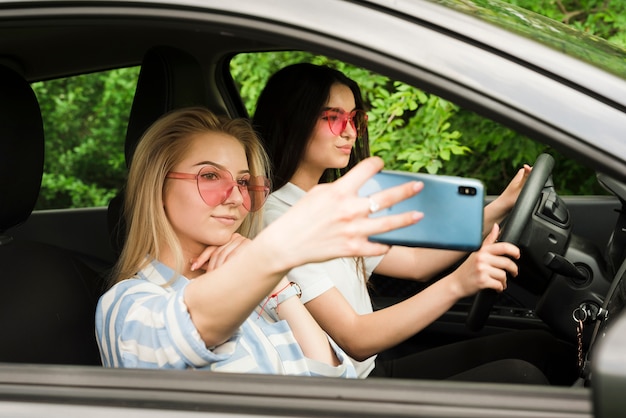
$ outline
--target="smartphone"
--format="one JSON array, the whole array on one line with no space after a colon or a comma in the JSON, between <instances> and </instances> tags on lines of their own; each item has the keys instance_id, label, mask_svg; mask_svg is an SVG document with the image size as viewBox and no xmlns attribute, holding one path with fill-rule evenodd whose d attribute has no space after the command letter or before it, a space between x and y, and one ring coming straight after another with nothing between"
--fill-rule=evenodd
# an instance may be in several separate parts
<instances>
[{"instance_id":1,"label":"smartphone","mask_svg":"<svg viewBox=\"0 0 626 418\"><path fill-rule=\"evenodd\" d=\"M416 180L424 183L423 189L417 195L398 203L390 208L382 209L369 216L376 217L401 213L414 210L425 213L423 219L413 225L368 237L371 241L394 245L470 251L480 248L482 241L484 198L484 187L481 180L452 176L384 170L371 177L360 189L359 195L368 196L385 189L410 181Z\"/></svg>"}]
</instances>

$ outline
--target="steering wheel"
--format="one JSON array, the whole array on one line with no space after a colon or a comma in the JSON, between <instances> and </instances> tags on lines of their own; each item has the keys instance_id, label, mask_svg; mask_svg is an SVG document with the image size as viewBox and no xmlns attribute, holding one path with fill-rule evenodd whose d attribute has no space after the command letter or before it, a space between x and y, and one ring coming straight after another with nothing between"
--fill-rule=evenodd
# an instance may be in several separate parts
<instances>
[{"instance_id":1,"label":"steering wheel","mask_svg":"<svg viewBox=\"0 0 626 418\"><path fill-rule=\"evenodd\" d=\"M527 225L530 219L534 208L541 195L543 189L552 172L554 165L554 161L553 157L547 154L540 154L534 164L531 172L523 187L517 200L502 229L499 239L502 242L507 242L518 245L523 232ZM484 326L497 297L497 292L492 289L484 289L479 291L475 298L466 320L466 325L470 330L479 331Z\"/></svg>"}]
</instances>

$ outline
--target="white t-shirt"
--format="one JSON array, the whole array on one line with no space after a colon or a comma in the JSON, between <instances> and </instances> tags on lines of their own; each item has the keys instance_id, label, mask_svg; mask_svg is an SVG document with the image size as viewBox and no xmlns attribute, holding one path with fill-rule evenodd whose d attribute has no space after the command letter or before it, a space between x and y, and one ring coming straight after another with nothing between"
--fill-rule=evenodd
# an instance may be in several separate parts
<instances>
[{"instance_id":1,"label":"white t-shirt","mask_svg":"<svg viewBox=\"0 0 626 418\"><path fill-rule=\"evenodd\" d=\"M301 299L303 303L309 302L333 287L338 289L358 314L367 314L373 311L370 297L367 288L366 283L373 271L381 260L382 256L365 258L365 267L367 278L362 278L358 271L355 258L339 258L320 263L312 263L292 269L288 274L288 280L298 283L302 290ZM265 226L276 220L307 193L292 183L288 183L269 196L264 206L264 220ZM373 368L376 356L373 356L361 362L353 360L359 378L366 378Z\"/></svg>"}]
</instances>

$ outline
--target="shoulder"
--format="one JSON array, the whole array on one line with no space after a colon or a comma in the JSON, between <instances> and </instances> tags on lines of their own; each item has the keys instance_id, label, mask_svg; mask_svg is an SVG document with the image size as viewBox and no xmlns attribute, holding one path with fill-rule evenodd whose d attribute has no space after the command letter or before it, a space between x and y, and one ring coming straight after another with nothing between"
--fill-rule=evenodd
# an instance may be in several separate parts
<instances>
[{"instance_id":1,"label":"shoulder","mask_svg":"<svg viewBox=\"0 0 626 418\"><path fill-rule=\"evenodd\" d=\"M314 263L302 265L292 269L287 275L288 279L298 284L302 290L301 299L302 303L306 303L316 298L327 291L333 288L335 285L332 279L332 266L333 262L340 262L340 260L332 260L322 263Z\"/></svg>"},{"instance_id":2,"label":"shoulder","mask_svg":"<svg viewBox=\"0 0 626 418\"><path fill-rule=\"evenodd\" d=\"M177 293L181 294L186 285L189 281L182 276L175 277L172 269L157 261L152 261L133 277L119 282L112 287L100 297L98 308L105 311L117 306L117 310L122 305L134 305L138 300L155 299L168 299Z\"/></svg>"},{"instance_id":3,"label":"shoulder","mask_svg":"<svg viewBox=\"0 0 626 418\"><path fill-rule=\"evenodd\" d=\"M271 193L269 199L275 202L280 202L285 205L291 206L306 195L306 191L303 190L294 184L292 183L287 183L279 189Z\"/></svg>"},{"instance_id":4,"label":"shoulder","mask_svg":"<svg viewBox=\"0 0 626 418\"><path fill-rule=\"evenodd\" d=\"M266 225L274 221L288 210L292 206L303 197L306 195L306 192L291 183L288 183L279 189L271 193L266 202L263 208L263 212L264 222Z\"/></svg>"}]
</instances>

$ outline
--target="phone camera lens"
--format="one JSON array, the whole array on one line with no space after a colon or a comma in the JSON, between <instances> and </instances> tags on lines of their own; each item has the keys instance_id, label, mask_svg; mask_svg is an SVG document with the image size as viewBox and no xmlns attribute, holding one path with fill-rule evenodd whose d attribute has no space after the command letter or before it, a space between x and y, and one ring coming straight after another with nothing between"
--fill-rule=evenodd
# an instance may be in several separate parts
<instances>
[{"instance_id":1,"label":"phone camera lens","mask_svg":"<svg viewBox=\"0 0 626 418\"><path fill-rule=\"evenodd\" d=\"M476 188L468 186L459 186L458 190L459 192L459 194L464 195L473 196L477 194Z\"/></svg>"}]
</instances>

